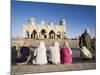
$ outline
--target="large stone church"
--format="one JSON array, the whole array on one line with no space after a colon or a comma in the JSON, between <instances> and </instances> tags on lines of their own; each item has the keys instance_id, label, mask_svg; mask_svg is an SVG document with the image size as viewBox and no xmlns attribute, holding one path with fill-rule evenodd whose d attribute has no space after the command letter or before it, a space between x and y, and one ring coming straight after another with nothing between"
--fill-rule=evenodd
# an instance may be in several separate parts
<instances>
[{"instance_id":1,"label":"large stone church","mask_svg":"<svg viewBox=\"0 0 100 75\"><path fill-rule=\"evenodd\" d=\"M62 39L66 38L66 33L67 35L66 28L67 28L66 25L67 27L66 22L64 18L65 17L61 17L61 20L60 20L58 25L57 25L52 22L46 24L44 21L41 21L40 25L39 23L38 25L35 21L35 18L33 17L31 17L26 24L23 25L23 38L38 39Z\"/></svg>"}]
</instances>

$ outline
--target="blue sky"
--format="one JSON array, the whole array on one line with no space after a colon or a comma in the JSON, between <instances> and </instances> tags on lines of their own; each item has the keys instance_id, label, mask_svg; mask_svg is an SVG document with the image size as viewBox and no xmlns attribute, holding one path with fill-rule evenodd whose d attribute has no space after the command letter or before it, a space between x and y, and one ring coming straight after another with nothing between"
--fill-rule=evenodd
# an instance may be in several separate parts
<instances>
[{"instance_id":1,"label":"blue sky","mask_svg":"<svg viewBox=\"0 0 100 75\"><path fill-rule=\"evenodd\" d=\"M31 2L14 1L12 1L11 10L11 19L12 37L22 37L22 33L23 29L22 26L27 22L30 17L34 16L36 20L36 23L40 23L43 20L47 23L51 21L55 22L53 23L55 24L59 24L59 22L61 18L61 16L65 16L64 17L66 20L68 29L68 33L70 37L76 37L82 34L87 27L88 29L89 27L91 36L95 36L96 32L95 34L96 28L96 7L94 6L78 5L61 4L47 3Z\"/></svg>"}]
</instances>

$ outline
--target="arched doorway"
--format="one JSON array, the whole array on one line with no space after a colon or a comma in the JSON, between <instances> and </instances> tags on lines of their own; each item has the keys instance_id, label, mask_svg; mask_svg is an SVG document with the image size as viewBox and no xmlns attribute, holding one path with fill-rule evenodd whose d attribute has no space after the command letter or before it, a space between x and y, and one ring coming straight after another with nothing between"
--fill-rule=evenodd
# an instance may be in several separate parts
<instances>
[{"instance_id":1,"label":"arched doorway","mask_svg":"<svg viewBox=\"0 0 100 75\"><path fill-rule=\"evenodd\" d=\"M55 39L55 33L52 29L49 33L49 39Z\"/></svg>"},{"instance_id":2,"label":"arched doorway","mask_svg":"<svg viewBox=\"0 0 100 75\"><path fill-rule=\"evenodd\" d=\"M26 31L25 36L25 38L29 38L29 33L30 32Z\"/></svg>"},{"instance_id":3,"label":"arched doorway","mask_svg":"<svg viewBox=\"0 0 100 75\"><path fill-rule=\"evenodd\" d=\"M36 34L37 34L36 30L33 30L32 35L31 33L31 38L36 39Z\"/></svg>"},{"instance_id":4,"label":"arched doorway","mask_svg":"<svg viewBox=\"0 0 100 75\"><path fill-rule=\"evenodd\" d=\"M43 28L41 31L41 35L42 39L47 38L46 32Z\"/></svg>"},{"instance_id":5,"label":"arched doorway","mask_svg":"<svg viewBox=\"0 0 100 75\"><path fill-rule=\"evenodd\" d=\"M57 33L57 38L59 38L60 40L61 36L61 32L59 30Z\"/></svg>"}]
</instances>

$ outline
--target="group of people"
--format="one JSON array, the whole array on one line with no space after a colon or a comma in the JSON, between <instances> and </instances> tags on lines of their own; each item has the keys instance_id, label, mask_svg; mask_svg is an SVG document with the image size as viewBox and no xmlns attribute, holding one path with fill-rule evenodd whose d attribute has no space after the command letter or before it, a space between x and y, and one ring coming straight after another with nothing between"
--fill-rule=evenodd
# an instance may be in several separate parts
<instances>
[{"instance_id":1,"label":"group of people","mask_svg":"<svg viewBox=\"0 0 100 75\"><path fill-rule=\"evenodd\" d=\"M34 51L33 53L31 52L29 47L25 47L20 49L19 52L20 50L20 55L18 51L17 52L17 56L20 56L16 58L16 62L18 65L27 64L31 59L32 64L33 64L37 65L36 64L40 65L49 63L49 62L53 64L61 64L59 63L64 64L71 64L72 62L72 52L70 48L71 47L69 47L67 42L64 42L62 48L59 47L59 43L56 41L51 45L53 46L50 46L48 50L49 52L49 59L47 56L47 51L44 41L41 41L39 45ZM30 58L35 57L32 59Z\"/></svg>"},{"instance_id":2,"label":"group of people","mask_svg":"<svg viewBox=\"0 0 100 75\"><path fill-rule=\"evenodd\" d=\"M72 53L70 48L68 47L68 43L66 42L67 43L64 42L63 46L60 50L59 45L60 44L56 41L52 44L53 45L49 47L49 52L50 52L48 61L47 60L46 50L45 43L42 41L41 40L39 47L36 49L34 55L35 53L36 58L37 59L33 60L33 64L47 64L48 62L49 60L52 64L61 64L59 63L66 64L71 64L72 63L72 59L71 54Z\"/></svg>"},{"instance_id":3,"label":"group of people","mask_svg":"<svg viewBox=\"0 0 100 75\"><path fill-rule=\"evenodd\" d=\"M55 42L49 47L49 49L46 48L45 43L44 41L41 41L37 48L33 51L31 51L30 47L19 47L18 49L14 48L16 49L12 51L12 62L14 62L19 65L26 64L29 62L32 62L30 63L37 65L35 64L41 65L49 63L56 64L71 64L72 62L72 51L67 42L64 42L62 46L63 47L59 47L59 43L57 41L53 41ZM89 34L89 29L86 29L85 31L81 36L79 40L80 53L80 57L82 60L85 59L92 59L95 54L95 41L92 39L91 38ZM48 56L47 50L49 51L49 55Z\"/></svg>"}]
</instances>

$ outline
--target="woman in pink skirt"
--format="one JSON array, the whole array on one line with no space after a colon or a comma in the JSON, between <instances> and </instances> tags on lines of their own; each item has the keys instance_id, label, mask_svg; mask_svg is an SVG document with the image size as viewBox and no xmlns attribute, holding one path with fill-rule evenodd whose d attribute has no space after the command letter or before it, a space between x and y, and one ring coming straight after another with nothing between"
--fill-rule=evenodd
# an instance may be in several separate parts
<instances>
[{"instance_id":1,"label":"woman in pink skirt","mask_svg":"<svg viewBox=\"0 0 100 75\"><path fill-rule=\"evenodd\" d=\"M72 62L72 57L71 54L72 56L72 52L70 48L71 47L69 47L67 42L64 42L63 46L60 51L61 57L61 64L71 64Z\"/></svg>"}]
</instances>

